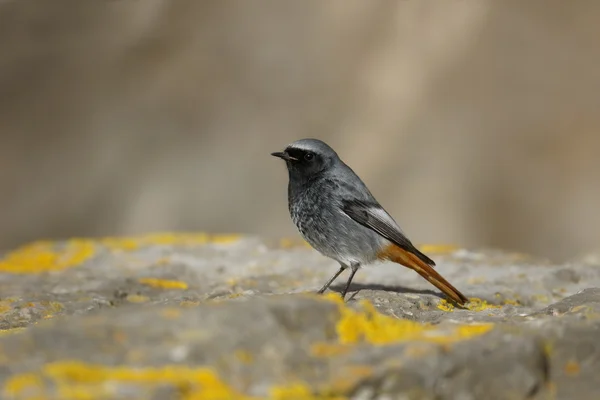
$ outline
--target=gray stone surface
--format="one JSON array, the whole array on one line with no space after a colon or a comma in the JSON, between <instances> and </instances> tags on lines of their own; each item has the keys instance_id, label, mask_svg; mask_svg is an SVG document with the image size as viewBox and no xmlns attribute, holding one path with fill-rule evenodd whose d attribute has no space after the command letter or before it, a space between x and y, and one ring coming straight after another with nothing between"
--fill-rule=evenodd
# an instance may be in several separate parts
<instances>
[{"instance_id":1,"label":"gray stone surface","mask_svg":"<svg viewBox=\"0 0 600 400\"><path fill-rule=\"evenodd\" d=\"M559 265L524 255L490 250L479 251L437 246L423 248L438 262L437 270L473 301L464 310L453 306L416 273L389 262L364 269L357 274L351 298L345 305L334 292L321 297L313 294L338 267L298 241L271 242L249 237L196 235L149 236L129 239L74 240L61 243L37 243L7 254L0 261L0 384L2 399L381 399L489 400L496 399L600 399L600 265L578 261ZM339 290L347 275L342 275L334 289Z\"/></svg>"}]
</instances>

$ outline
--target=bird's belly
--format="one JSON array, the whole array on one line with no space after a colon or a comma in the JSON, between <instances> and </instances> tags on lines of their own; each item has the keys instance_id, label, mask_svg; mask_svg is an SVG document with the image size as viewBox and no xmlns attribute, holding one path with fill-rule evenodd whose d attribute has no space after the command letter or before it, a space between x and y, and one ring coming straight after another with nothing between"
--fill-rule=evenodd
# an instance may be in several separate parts
<instances>
[{"instance_id":1,"label":"bird's belly","mask_svg":"<svg viewBox=\"0 0 600 400\"><path fill-rule=\"evenodd\" d=\"M378 234L359 224L344 214L338 208L330 207L316 207L308 208L300 204L290 207L292 219L303 238L317 251L326 256L348 265L355 264L367 264L377 260L377 253L381 247L382 239Z\"/></svg>"}]
</instances>

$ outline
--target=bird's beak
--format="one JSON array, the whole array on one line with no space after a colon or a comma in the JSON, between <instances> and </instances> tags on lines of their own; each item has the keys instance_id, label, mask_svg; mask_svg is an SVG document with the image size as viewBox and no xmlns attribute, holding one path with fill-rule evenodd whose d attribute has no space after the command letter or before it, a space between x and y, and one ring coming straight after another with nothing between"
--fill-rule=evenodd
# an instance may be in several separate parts
<instances>
[{"instance_id":1,"label":"bird's beak","mask_svg":"<svg viewBox=\"0 0 600 400\"><path fill-rule=\"evenodd\" d=\"M290 156L288 153L284 152L273 152L275 153L271 153L271 155L282 159L286 161L297 161L299 160L295 158Z\"/></svg>"}]
</instances>

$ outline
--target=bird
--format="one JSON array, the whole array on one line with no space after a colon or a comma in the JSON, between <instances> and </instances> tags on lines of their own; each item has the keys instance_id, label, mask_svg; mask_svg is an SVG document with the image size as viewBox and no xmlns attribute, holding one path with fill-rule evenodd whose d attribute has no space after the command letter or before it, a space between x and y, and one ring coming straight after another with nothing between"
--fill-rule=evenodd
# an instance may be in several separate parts
<instances>
[{"instance_id":1,"label":"bird","mask_svg":"<svg viewBox=\"0 0 600 400\"><path fill-rule=\"evenodd\" d=\"M350 269L350 274L341 295L344 300L355 275L360 268L377 262L390 261L411 269L415 271L456 303L462 305L469 302L468 298L452 285L435 270L435 262L414 246L394 219L380 204L358 176L338 155L335 150L323 141L318 139L308 138L295 141L287 146L283 151L270 153L286 162L288 174L288 209L292 220L301 235L310 246L324 256L337 261L341 266L317 293L323 294L345 270Z\"/></svg>"}]
</instances>

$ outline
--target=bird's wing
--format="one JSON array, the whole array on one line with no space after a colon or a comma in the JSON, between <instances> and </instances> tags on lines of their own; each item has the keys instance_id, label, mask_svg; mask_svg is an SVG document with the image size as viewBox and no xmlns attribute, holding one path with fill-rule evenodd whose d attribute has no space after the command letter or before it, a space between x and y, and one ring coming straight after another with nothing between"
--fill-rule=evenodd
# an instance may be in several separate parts
<instances>
[{"instance_id":1,"label":"bird's wing","mask_svg":"<svg viewBox=\"0 0 600 400\"><path fill-rule=\"evenodd\" d=\"M346 200L342 202L342 211L355 221L364 226L376 232L401 248L415 255L424 262L431 266L435 266L435 262L419 251L404 234L401 229L391 216L376 202L367 202L360 200Z\"/></svg>"}]
</instances>

